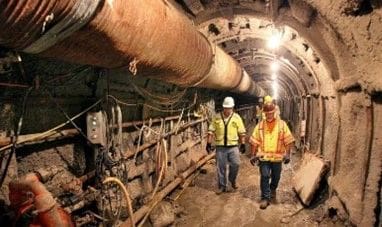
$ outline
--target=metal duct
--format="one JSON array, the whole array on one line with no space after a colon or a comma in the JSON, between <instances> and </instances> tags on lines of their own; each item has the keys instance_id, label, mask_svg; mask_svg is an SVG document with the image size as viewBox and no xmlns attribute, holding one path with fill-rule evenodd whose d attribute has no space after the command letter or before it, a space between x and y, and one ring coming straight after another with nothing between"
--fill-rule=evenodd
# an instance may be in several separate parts
<instances>
[{"instance_id":1,"label":"metal duct","mask_svg":"<svg viewBox=\"0 0 382 227\"><path fill-rule=\"evenodd\" d=\"M183 86L194 86L243 92L249 92L253 95L260 96L257 92L262 91L241 69L237 62L219 48L213 47L207 39L200 33L196 29L188 19L165 1L137 0L49 0L45 1L33 0L9 0L0 2L0 20L4 22L0 24L0 45L21 51L32 53L37 53L41 56L50 57L79 64L85 64L111 68L122 68L136 65L139 76L147 76Z\"/></svg>"}]
</instances>

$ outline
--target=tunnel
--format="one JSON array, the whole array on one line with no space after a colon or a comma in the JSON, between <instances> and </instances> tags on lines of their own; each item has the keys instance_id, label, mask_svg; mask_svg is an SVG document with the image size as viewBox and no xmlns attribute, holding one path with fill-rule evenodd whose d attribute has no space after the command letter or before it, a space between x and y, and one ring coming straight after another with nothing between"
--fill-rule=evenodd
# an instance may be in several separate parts
<instances>
[{"instance_id":1,"label":"tunnel","mask_svg":"<svg viewBox=\"0 0 382 227\"><path fill-rule=\"evenodd\" d=\"M382 22L382 2L378 0L339 0L335 1L297 0L57 0L38 1L34 0L0 0L0 222L8 226L310 226L380 226L382 222L382 133L378 131L382 125ZM278 202L260 210L260 169L250 164L253 157L251 137L256 129L258 113L266 96L271 96L280 111L279 118L285 122L294 138L290 164L282 164L282 175L278 189ZM223 110L222 104L227 96L234 99L234 111L242 118L245 128L245 152L241 154L237 190L217 195L217 152L206 152L211 125Z\"/></svg>"}]
</instances>

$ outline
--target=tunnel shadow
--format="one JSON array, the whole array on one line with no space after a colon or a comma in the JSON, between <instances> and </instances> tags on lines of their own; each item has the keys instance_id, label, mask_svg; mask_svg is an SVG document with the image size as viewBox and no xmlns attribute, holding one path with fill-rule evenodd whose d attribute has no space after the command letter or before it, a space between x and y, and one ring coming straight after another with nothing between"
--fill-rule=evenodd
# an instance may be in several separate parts
<instances>
[{"instance_id":1,"label":"tunnel shadow","mask_svg":"<svg viewBox=\"0 0 382 227\"><path fill-rule=\"evenodd\" d=\"M327 173L325 177L322 177L321 182L320 180L319 186L314 194L312 199L309 205L302 205L307 209L314 209L323 204L328 198L329 200L329 185L327 181L328 173ZM301 199L297 196L300 203L303 204L304 204Z\"/></svg>"}]
</instances>

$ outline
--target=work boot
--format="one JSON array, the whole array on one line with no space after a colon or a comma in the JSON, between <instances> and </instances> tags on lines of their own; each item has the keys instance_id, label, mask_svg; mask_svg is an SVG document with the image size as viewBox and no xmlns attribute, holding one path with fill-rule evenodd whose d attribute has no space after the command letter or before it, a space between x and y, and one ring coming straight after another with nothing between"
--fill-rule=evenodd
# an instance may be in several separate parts
<instances>
[{"instance_id":1,"label":"work boot","mask_svg":"<svg viewBox=\"0 0 382 227\"><path fill-rule=\"evenodd\" d=\"M276 190L271 190L271 202L274 204L278 203L277 202L277 195Z\"/></svg>"},{"instance_id":2,"label":"work boot","mask_svg":"<svg viewBox=\"0 0 382 227\"><path fill-rule=\"evenodd\" d=\"M269 200L265 199L262 199L260 203L260 209L266 209L269 205Z\"/></svg>"},{"instance_id":3,"label":"work boot","mask_svg":"<svg viewBox=\"0 0 382 227\"><path fill-rule=\"evenodd\" d=\"M231 184L233 189L236 190L239 188L236 183L233 183Z\"/></svg>"},{"instance_id":4,"label":"work boot","mask_svg":"<svg viewBox=\"0 0 382 227\"><path fill-rule=\"evenodd\" d=\"M226 193L227 191L225 187L221 188L219 188L218 191L214 192L217 194L215 195L219 195L223 193Z\"/></svg>"}]
</instances>

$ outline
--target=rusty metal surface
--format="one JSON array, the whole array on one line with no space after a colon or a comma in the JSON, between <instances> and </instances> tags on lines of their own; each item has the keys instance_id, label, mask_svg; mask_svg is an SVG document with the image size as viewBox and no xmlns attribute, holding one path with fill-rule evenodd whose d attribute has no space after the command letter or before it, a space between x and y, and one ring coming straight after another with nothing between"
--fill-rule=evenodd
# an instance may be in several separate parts
<instances>
[{"instance_id":1,"label":"rusty metal surface","mask_svg":"<svg viewBox=\"0 0 382 227\"><path fill-rule=\"evenodd\" d=\"M0 45L14 49L21 50L30 44L40 36L43 32L43 30L48 29L50 25L58 21L70 10L70 6L74 4L74 0L56 1L46 1L30 0L28 1L12 0L0 1L0 24ZM54 19L49 19L48 15L52 14L54 15Z\"/></svg>"},{"instance_id":2,"label":"rusty metal surface","mask_svg":"<svg viewBox=\"0 0 382 227\"><path fill-rule=\"evenodd\" d=\"M233 58L229 56L220 48L216 48L215 52L214 63L212 66L210 71L206 80L201 83L201 86L204 87L219 89L234 89L239 83L242 77L242 71L240 66Z\"/></svg>"},{"instance_id":3,"label":"rusty metal surface","mask_svg":"<svg viewBox=\"0 0 382 227\"><path fill-rule=\"evenodd\" d=\"M215 58L210 44L204 36L200 34L188 19L169 4L164 1L140 0L115 0L113 1L105 1L99 6L98 10L88 24L60 42L40 54L40 56L52 57L58 59L79 64L94 65L109 68L129 68L130 63L135 63L139 75L152 77L183 86L192 86L199 82L201 87L231 90L238 86L242 78L241 68L232 58L221 50L217 49ZM43 32L69 14L74 6L75 0L51 0L47 1L29 0L19 1L0 1L0 19L6 23L0 23L0 45L19 50L29 46L41 36ZM235 90L241 92L243 89Z\"/></svg>"}]
</instances>

